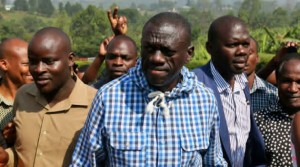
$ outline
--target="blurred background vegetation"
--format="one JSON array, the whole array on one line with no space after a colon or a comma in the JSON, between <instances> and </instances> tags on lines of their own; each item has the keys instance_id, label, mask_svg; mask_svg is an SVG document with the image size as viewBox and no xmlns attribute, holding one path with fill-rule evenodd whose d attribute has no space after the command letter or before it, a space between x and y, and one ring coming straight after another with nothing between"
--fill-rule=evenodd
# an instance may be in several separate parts
<instances>
[{"instance_id":1,"label":"blurred background vegetation","mask_svg":"<svg viewBox=\"0 0 300 167\"><path fill-rule=\"evenodd\" d=\"M258 41L261 60L260 67L270 60L282 43L286 41L294 41L299 42L300 28L300 3L288 4L292 1L287 0L285 5L278 5L272 1L268 0L248 0L238 1L230 5L222 4L222 0L186 0L186 5L182 6L178 6L174 0L161 0L150 5L137 5L133 3L128 7L119 9L119 15L125 15L128 20L128 35L134 39L139 47L140 45L141 32L144 24L150 17L159 12L166 11L172 11L177 12L185 16L190 22L192 26L193 44L195 47L195 53L193 59L188 65L190 69L194 68L207 62L210 58L205 49L205 45L208 27L213 20L222 15L234 15L239 17L245 21L249 26L251 35ZM104 9L101 5L97 6L91 5L84 7L79 3L65 2L58 2L54 6L51 0L14 0L12 5L7 5L6 0L0 0L0 38L18 37L29 41L33 34L38 30L46 26L54 26L63 29L71 38L75 54L79 57L92 57L97 55L99 43L105 38L112 35L106 13L108 9ZM110 8L112 9L118 4L111 4ZM79 62L79 64L86 64L86 62Z\"/></svg>"}]
</instances>

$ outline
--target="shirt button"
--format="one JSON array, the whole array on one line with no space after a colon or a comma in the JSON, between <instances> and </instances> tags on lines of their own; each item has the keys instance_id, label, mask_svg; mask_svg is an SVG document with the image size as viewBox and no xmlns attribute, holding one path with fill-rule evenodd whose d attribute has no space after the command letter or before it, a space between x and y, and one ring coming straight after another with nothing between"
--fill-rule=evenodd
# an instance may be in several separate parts
<instances>
[{"instance_id":1,"label":"shirt button","mask_svg":"<svg viewBox=\"0 0 300 167\"><path fill-rule=\"evenodd\" d=\"M47 135L47 131L43 131L44 136L46 133Z\"/></svg>"},{"instance_id":2,"label":"shirt button","mask_svg":"<svg viewBox=\"0 0 300 167\"><path fill-rule=\"evenodd\" d=\"M39 152L39 155L42 156L44 154L41 152Z\"/></svg>"},{"instance_id":3,"label":"shirt button","mask_svg":"<svg viewBox=\"0 0 300 167\"><path fill-rule=\"evenodd\" d=\"M159 142L160 144L164 144L165 142L162 138Z\"/></svg>"}]
</instances>

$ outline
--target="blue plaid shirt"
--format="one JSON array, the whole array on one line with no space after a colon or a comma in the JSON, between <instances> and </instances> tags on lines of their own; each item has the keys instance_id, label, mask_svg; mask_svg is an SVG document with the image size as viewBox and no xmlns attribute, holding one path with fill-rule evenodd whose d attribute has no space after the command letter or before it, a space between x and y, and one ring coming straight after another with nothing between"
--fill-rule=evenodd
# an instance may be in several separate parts
<instances>
[{"instance_id":1,"label":"blue plaid shirt","mask_svg":"<svg viewBox=\"0 0 300 167\"><path fill-rule=\"evenodd\" d=\"M253 112L256 112L261 110L265 108L271 106L269 105L274 105L278 103L278 92L276 87L266 81L262 80L261 78L256 75L254 81L252 88L250 91L251 99L250 97L251 101L250 104L251 104Z\"/></svg>"},{"instance_id":2,"label":"blue plaid shirt","mask_svg":"<svg viewBox=\"0 0 300 167\"><path fill-rule=\"evenodd\" d=\"M165 92L165 101L169 111L169 115L167 118L163 112L163 108L158 105L159 102L154 103L154 112L150 113L144 110L152 99L148 98L148 94L156 90L150 88L142 71L140 61L138 61L137 67L131 69L128 74L121 77L103 86L98 92L93 102L92 107L87 120L79 138L73 156L71 166L99 166L99 160L105 160L107 166L203 166L227 166L226 162L223 158L219 137L219 119L217 105L213 93L197 80L196 76L188 71L185 67L181 70L182 80L171 92Z\"/></svg>"}]
</instances>

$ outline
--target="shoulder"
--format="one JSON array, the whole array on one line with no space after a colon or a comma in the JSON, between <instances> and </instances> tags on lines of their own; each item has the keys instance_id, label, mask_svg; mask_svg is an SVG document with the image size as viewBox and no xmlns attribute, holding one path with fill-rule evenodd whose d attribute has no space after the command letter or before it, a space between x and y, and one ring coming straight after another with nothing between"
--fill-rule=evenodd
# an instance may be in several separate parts
<instances>
[{"instance_id":1,"label":"shoulder","mask_svg":"<svg viewBox=\"0 0 300 167\"><path fill-rule=\"evenodd\" d=\"M126 88L127 90L134 87L134 84L132 79L129 74L128 76L127 74L109 82L101 87L100 88L97 93L97 95L104 94L110 94L117 91L121 91L125 89Z\"/></svg>"},{"instance_id":2,"label":"shoulder","mask_svg":"<svg viewBox=\"0 0 300 167\"><path fill-rule=\"evenodd\" d=\"M16 97L16 98L21 95L30 94L35 94L39 91L38 90L35 84L36 83L28 83L30 84L26 84L20 87L17 92Z\"/></svg>"}]
</instances>

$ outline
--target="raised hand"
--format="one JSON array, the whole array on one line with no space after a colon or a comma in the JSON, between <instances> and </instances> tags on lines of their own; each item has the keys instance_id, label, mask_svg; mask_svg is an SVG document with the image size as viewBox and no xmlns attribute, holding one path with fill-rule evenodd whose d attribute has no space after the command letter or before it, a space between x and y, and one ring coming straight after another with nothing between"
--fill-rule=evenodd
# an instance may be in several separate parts
<instances>
[{"instance_id":1,"label":"raised hand","mask_svg":"<svg viewBox=\"0 0 300 167\"><path fill-rule=\"evenodd\" d=\"M277 66L277 63L278 65L280 61L283 56L287 53L297 52L298 44L295 42L286 42L277 52L274 58L273 58Z\"/></svg>"},{"instance_id":2,"label":"raised hand","mask_svg":"<svg viewBox=\"0 0 300 167\"><path fill-rule=\"evenodd\" d=\"M102 57L106 57L105 56L107 52L107 48L106 50L108 43L109 45L109 43L114 37L115 36L110 36L112 37L109 37L103 40L100 45L99 48L98 56Z\"/></svg>"},{"instance_id":3,"label":"raised hand","mask_svg":"<svg viewBox=\"0 0 300 167\"><path fill-rule=\"evenodd\" d=\"M112 30L113 31L115 35L123 35L127 33L127 18L124 16L118 16L118 10L119 10L117 6L114 9L113 13L112 15L111 10L107 11L108 18L110 22Z\"/></svg>"}]
</instances>

